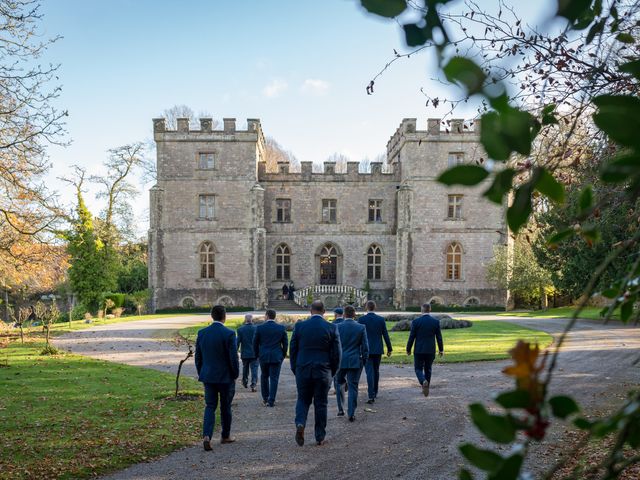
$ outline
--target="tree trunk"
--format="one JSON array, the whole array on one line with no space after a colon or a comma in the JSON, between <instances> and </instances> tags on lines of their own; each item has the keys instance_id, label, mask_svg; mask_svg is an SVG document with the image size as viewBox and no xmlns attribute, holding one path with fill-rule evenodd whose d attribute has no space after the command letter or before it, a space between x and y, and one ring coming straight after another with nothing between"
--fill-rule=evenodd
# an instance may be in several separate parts
<instances>
[{"instance_id":1,"label":"tree trunk","mask_svg":"<svg viewBox=\"0 0 640 480\"><path fill-rule=\"evenodd\" d=\"M189 347L189 351L184 359L180 361L178 368L176 377L176 381L175 398L179 397L178 396L179 390L179 380L181 372L182 366L193 354L192 346L190 344Z\"/></svg>"}]
</instances>

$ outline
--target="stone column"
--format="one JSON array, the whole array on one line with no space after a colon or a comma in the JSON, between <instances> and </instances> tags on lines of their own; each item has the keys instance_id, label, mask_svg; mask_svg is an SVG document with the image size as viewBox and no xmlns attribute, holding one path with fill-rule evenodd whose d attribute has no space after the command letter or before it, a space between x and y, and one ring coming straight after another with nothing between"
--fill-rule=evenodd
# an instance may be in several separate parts
<instances>
[{"instance_id":1,"label":"stone column","mask_svg":"<svg viewBox=\"0 0 640 480\"><path fill-rule=\"evenodd\" d=\"M150 293L150 308L151 312L155 312L161 302L160 296L164 286L163 276L164 264L162 218L163 196L164 190L156 185L150 189L150 226L148 234L148 285Z\"/></svg>"},{"instance_id":2,"label":"stone column","mask_svg":"<svg viewBox=\"0 0 640 480\"><path fill-rule=\"evenodd\" d=\"M397 221L396 244L396 264L394 298L394 304L402 309L406 308L406 298L407 290L411 288L410 280L411 256L411 252L412 248L411 241L413 193L411 186L405 183L397 190Z\"/></svg>"}]
</instances>

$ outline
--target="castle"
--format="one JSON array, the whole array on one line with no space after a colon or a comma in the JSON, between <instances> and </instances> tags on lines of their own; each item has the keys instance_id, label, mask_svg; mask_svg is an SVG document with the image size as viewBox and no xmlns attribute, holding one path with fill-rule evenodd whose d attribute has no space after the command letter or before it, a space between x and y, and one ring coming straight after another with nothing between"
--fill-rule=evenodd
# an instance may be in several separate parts
<instances>
[{"instance_id":1,"label":"castle","mask_svg":"<svg viewBox=\"0 0 640 480\"><path fill-rule=\"evenodd\" d=\"M153 119L154 137L157 147L157 183L150 191L149 278L153 309L221 304L261 308L281 296L283 283L295 282L295 302L303 306L309 298L321 296L329 305L372 298L383 304L402 308L428 302L463 305L506 305L506 293L486 282L486 265L493 258L493 246L507 242L504 208L482 198L482 188L446 187L436 181L438 174L453 164L478 162L485 155L479 143L479 122L427 120L426 130L418 130L416 119L404 119L387 144L387 169L373 162L370 173L359 173L358 162L349 162L345 173L336 171L336 163L324 162L324 173L313 173L311 162L301 162L301 172L289 172L289 163L279 163L277 172L266 171L264 137L259 119L247 119L247 130L236 129L236 119L224 118L222 130L214 130L211 118L200 118L200 130L190 130L189 119L178 119L176 130L167 130L164 119Z\"/></svg>"}]
</instances>

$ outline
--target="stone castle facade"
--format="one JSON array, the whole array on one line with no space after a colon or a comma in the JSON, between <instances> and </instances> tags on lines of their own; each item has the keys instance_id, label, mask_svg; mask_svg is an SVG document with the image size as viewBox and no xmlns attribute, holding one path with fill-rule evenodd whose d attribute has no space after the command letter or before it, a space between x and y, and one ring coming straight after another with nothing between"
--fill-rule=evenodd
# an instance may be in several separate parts
<instances>
[{"instance_id":1,"label":"stone castle facade","mask_svg":"<svg viewBox=\"0 0 640 480\"><path fill-rule=\"evenodd\" d=\"M493 246L507 242L504 209L481 197L482 188L447 187L436 182L437 175L452 163L474 163L485 155L479 143L479 123L429 119L425 130L418 130L416 119L404 119L387 144L387 169L373 162L370 173L359 173L358 162L348 162L346 173L336 172L336 164L325 161L323 173L312 173L312 162L301 162L301 172L290 172L288 163L278 163L278 172L266 172L264 137L259 119L248 119L246 130L237 130L235 119L225 118L223 130L212 130L212 119L202 118L199 130L191 130L187 119L178 119L176 130L167 130L164 119L154 119L154 137L157 147L157 183L150 191L149 278L153 309L219 303L260 308L280 295L283 284L293 281L298 290L323 284L325 291L350 291L369 286L369 296L383 305L410 306L429 301L447 304L506 305L506 293L486 282L486 266L493 256Z\"/></svg>"}]
</instances>

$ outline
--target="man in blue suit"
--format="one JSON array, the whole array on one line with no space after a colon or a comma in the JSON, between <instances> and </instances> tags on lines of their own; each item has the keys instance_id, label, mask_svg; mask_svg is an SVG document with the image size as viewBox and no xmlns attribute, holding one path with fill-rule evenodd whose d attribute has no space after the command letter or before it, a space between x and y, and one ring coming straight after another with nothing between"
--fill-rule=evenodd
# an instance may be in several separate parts
<instances>
[{"instance_id":1,"label":"man in blue suit","mask_svg":"<svg viewBox=\"0 0 640 480\"><path fill-rule=\"evenodd\" d=\"M304 431L311 402L314 404L315 434L316 443L320 446L325 443L327 417L328 393L330 388L331 380L335 375L340 364L341 354L341 348L339 334L336 325L326 321L323 317L325 311L322 301L314 301L311 306L311 317L304 321L296 323L291 339L290 352L290 365L296 379L297 393L296 413L295 418L296 429L295 440L299 446L304 446Z\"/></svg>"},{"instance_id":2,"label":"man in blue suit","mask_svg":"<svg viewBox=\"0 0 640 480\"><path fill-rule=\"evenodd\" d=\"M242 384L244 388L248 388L249 374L249 370L251 373L251 391L256 392L258 368L258 361L253 348L253 344L256 327L253 323L253 316L246 313L244 325L237 329L238 347L241 353L241 359L243 364L242 377Z\"/></svg>"},{"instance_id":3,"label":"man in blue suit","mask_svg":"<svg viewBox=\"0 0 640 480\"><path fill-rule=\"evenodd\" d=\"M387 350L387 356L391 356L392 352L392 347L385 321L383 317L374 313L376 306L375 301L367 301L366 308L368 313L359 318L359 323L365 326L369 343L369 358L365 366L368 389L368 404L374 403L378 393L379 381L379 371L382 355L384 353L382 341L383 337L386 344Z\"/></svg>"},{"instance_id":4,"label":"man in blue suit","mask_svg":"<svg viewBox=\"0 0 640 480\"><path fill-rule=\"evenodd\" d=\"M261 392L263 400L263 405L270 407L274 407L278 385L282 362L286 356L288 347L288 339L285 327L275 322L276 314L275 310L270 309L266 311L266 322L256 328L253 344L254 352L259 360L261 372Z\"/></svg>"},{"instance_id":5,"label":"man in blue suit","mask_svg":"<svg viewBox=\"0 0 640 480\"><path fill-rule=\"evenodd\" d=\"M422 386L422 390L425 397L429 396L429 389L432 371L432 365L435 358L435 345L437 340L439 355L442 357L444 350L442 337L439 320L430 315L431 309L430 304L426 303L422 305L422 315L412 321L410 334L407 345L407 355L411 355L411 351L415 341L414 356L414 366L417 378Z\"/></svg>"},{"instance_id":6,"label":"man in blue suit","mask_svg":"<svg viewBox=\"0 0 640 480\"><path fill-rule=\"evenodd\" d=\"M334 309L334 318L333 323L337 325L343 322L344 318L343 319L344 312L343 308L339 307L338 307Z\"/></svg>"},{"instance_id":7,"label":"man in blue suit","mask_svg":"<svg viewBox=\"0 0 640 480\"><path fill-rule=\"evenodd\" d=\"M208 451L212 450L211 441L215 420L215 412L219 402L222 427L221 444L231 443L235 441L230 435L232 417L231 404L235 391L235 381L239 374L239 367L235 332L224 326L226 318L226 312L224 307L216 304L211 311L211 316L214 321L211 325L200 330L197 336L195 354L195 363L199 381L204 384L205 396L205 405L203 427L203 448Z\"/></svg>"},{"instance_id":8,"label":"man in blue suit","mask_svg":"<svg viewBox=\"0 0 640 480\"><path fill-rule=\"evenodd\" d=\"M345 320L338 325L338 329L342 348L342 357L339 370L336 375L336 390L338 409L338 416L344 416L344 411L343 407L344 399L344 393L342 386L348 384L348 405L347 410L349 421L351 422L355 421L355 412L357 405L358 387L362 369L368 360L369 350L366 328L355 321L355 308L348 305L345 309Z\"/></svg>"}]
</instances>

